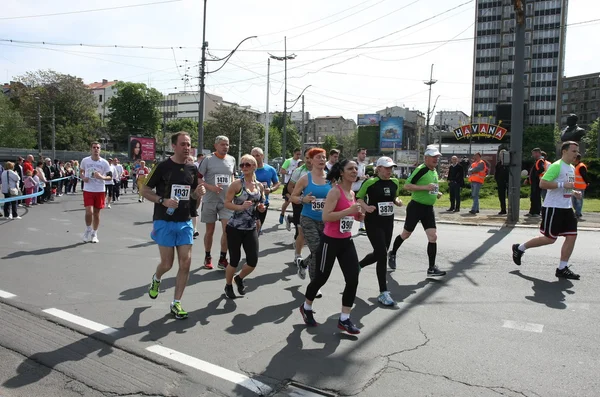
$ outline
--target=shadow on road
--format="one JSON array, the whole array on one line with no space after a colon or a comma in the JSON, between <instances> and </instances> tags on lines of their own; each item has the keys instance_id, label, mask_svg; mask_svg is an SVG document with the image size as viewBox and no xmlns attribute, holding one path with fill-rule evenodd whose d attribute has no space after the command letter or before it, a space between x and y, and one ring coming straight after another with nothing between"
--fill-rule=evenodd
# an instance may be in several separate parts
<instances>
[{"instance_id":1,"label":"shadow on road","mask_svg":"<svg viewBox=\"0 0 600 397\"><path fill-rule=\"evenodd\" d=\"M569 289L574 286L570 280L564 279L560 279L551 282L533 277L524 275L518 270L514 270L509 273L520 277L533 283L532 288L534 295L524 297L528 300L545 305L550 308L559 309L566 309L567 307L565 302L566 296L565 294L573 294L576 292Z\"/></svg>"},{"instance_id":2,"label":"shadow on road","mask_svg":"<svg viewBox=\"0 0 600 397\"><path fill-rule=\"evenodd\" d=\"M11 253L0 259L12 259L21 257L26 256L30 256L34 255L34 256L50 254L56 252L78 247L79 246L87 244L83 242L80 242L69 245L60 247L52 247L46 248L30 251L19 251Z\"/></svg>"}]
</instances>

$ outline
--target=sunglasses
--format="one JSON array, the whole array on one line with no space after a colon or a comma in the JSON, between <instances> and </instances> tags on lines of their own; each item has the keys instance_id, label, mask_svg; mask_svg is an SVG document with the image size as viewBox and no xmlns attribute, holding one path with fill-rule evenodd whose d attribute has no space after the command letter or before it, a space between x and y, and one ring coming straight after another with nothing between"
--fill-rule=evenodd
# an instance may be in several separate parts
<instances>
[{"instance_id":1,"label":"sunglasses","mask_svg":"<svg viewBox=\"0 0 600 397\"><path fill-rule=\"evenodd\" d=\"M240 166L240 167L244 168L247 167L251 167L254 165L251 163L241 163Z\"/></svg>"}]
</instances>

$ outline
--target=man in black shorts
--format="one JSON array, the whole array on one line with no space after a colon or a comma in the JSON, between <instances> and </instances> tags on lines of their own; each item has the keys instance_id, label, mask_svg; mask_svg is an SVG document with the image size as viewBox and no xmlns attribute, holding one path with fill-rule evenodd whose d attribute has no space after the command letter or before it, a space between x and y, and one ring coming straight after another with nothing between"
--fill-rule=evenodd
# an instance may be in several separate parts
<instances>
[{"instance_id":1,"label":"man in black shorts","mask_svg":"<svg viewBox=\"0 0 600 397\"><path fill-rule=\"evenodd\" d=\"M396 253L401 244L410 237L416 226L420 221L425 230L428 240L427 252L429 261L429 266L427 272L427 276L444 276L446 272L440 270L435 264L437 249L437 231L433 206L438 198L442 195L439 191L438 175L436 169L441 154L435 146L429 145L424 154L424 163L417 167L405 182L404 189L412 192L411 196L411 200L406 209L406 217L403 231L400 235L396 237L393 247L388 256L388 264L390 268L396 269Z\"/></svg>"},{"instance_id":2,"label":"man in black shorts","mask_svg":"<svg viewBox=\"0 0 600 397\"><path fill-rule=\"evenodd\" d=\"M559 265L555 272L555 277L578 280L580 276L569 269L568 262L573 251L577 236L577 219L571 205L572 197L581 198L581 191L573 190L575 179L575 170L572 163L576 161L579 147L578 142L568 141L562 144L561 150L562 158L551 164L538 184L541 189L548 189L542 208L540 231L543 235L532 239L522 244L512 244L512 250L513 262L517 265L521 265L521 258L527 249L553 244L559 236L564 236L565 240L562 247Z\"/></svg>"}]
</instances>

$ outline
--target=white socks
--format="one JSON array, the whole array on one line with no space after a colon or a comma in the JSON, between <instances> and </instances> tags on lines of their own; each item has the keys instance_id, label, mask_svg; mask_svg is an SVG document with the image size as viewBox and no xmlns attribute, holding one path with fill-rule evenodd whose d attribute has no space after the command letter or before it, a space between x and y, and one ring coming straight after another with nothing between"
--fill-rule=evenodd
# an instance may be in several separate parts
<instances>
[{"instance_id":1,"label":"white socks","mask_svg":"<svg viewBox=\"0 0 600 397\"><path fill-rule=\"evenodd\" d=\"M526 248L524 243L522 244L520 244L518 248L521 252L525 252Z\"/></svg>"},{"instance_id":2,"label":"white socks","mask_svg":"<svg viewBox=\"0 0 600 397\"><path fill-rule=\"evenodd\" d=\"M566 261L560 261L559 268L559 270L562 270L568 266L568 262Z\"/></svg>"},{"instance_id":3,"label":"white socks","mask_svg":"<svg viewBox=\"0 0 600 397\"><path fill-rule=\"evenodd\" d=\"M304 309L307 310L312 311L312 305L308 305L305 301L304 305Z\"/></svg>"},{"instance_id":4,"label":"white socks","mask_svg":"<svg viewBox=\"0 0 600 397\"><path fill-rule=\"evenodd\" d=\"M350 314L342 313L340 315L340 319L342 322L350 318Z\"/></svg>"}]
</instances>

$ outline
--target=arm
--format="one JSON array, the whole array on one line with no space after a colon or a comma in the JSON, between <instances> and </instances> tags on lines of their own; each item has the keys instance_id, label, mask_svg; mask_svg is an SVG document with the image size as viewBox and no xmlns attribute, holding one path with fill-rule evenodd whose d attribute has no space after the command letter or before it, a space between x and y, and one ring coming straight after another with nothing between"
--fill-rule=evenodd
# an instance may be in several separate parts
<instances>
[{"instance_id":1,"label":"arm","mask_svg":"<svg viewBox=\"0 0 600 397\"><path fill-rule=\"evenodd\" d=\"M280 186L281 184L277 175L276 171L273 168L272 178L271 182L273 183L271 187L269 189L268 187L268 192L265 192L265 194L268 194L272 192L272 191L276 191Z\"/></svg>"},{"instance_id":2,"label":"arm","mask_svg":"<svg viewBox=\"0 0 600 397\"><path fill-rule=\"evenodd\" d=\"M589 185L591 182L589 176L587 172L587 168L586 166L582 166L580 169L580 173L584 181Z\"/></svg>"},{"instance_id":3,"label":"arm","mask_svg":"<svg viewBox=\"0 0 600 397\"><path fill-rule=\"evenodd\" d=\"M560 182L548 181L543 178L542 180L541 178L539 185L541 189L546 189L550 190L559 188L572 189L574 188L574 183L568 182L563 182L565 183Z\"/></svg>"},{"instance_id":4,"label":"arm","mask_svg":"<svg viewBox=\"0 0 600 397\"><path fill-rule=\"evenodd\" d=\"M295 184L294 189L290 198L291 202L295 204L301 204L305 201L307 203L315 199L310 194L310 192L306 197L302 197L302 193L306 186L307 186L308 180L307 176L305 175Z\"/></svg>"},{"instance_id":5,"label":"arm","mask_svg":"<svg viewBox=\"0 0 600 397\"><path fill-rule=\"evenodd\" d=\"M322 218L324 222L333 222L338 221L344 217L354 215L359 213L360 205L356 203L352 205L346 209L341 211L333 212L340 197L340 191L337 187L330 190L326 198L323 210Z\"/></svg>"}]
</instances>

